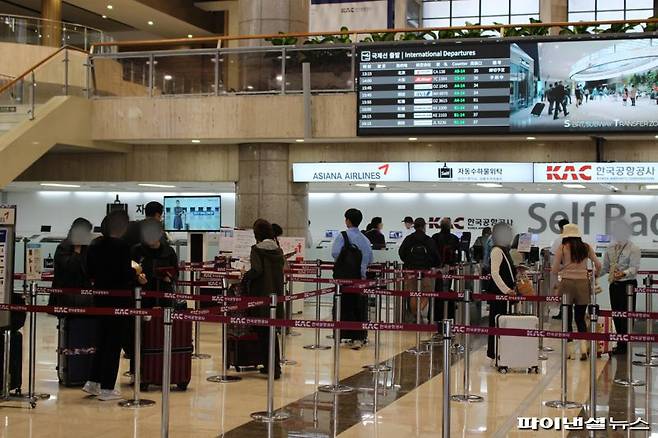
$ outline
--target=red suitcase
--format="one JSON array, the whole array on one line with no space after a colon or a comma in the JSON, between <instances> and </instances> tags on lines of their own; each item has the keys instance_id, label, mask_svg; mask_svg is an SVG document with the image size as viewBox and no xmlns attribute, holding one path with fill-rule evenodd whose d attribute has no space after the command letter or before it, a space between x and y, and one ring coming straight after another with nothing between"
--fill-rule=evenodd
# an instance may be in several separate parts
<instances>
[{"instance_id":1,"label":"red suitcase","mask_svg":"<svg viewBox=\"0 0 658 438\"><path fill-rule=\"evenodd\" d=\"M140 388L145 391L150 384L161 385L162 381L164 334L164 327L162 318L153 317L150 321L145 321L142 326L142 340L141 383ZM171 384L175 384L181 390L185 390L191 380L192 356L193 349L192 332L192 322L173 320L172 330Z\"/></svg>"}]
</instances>

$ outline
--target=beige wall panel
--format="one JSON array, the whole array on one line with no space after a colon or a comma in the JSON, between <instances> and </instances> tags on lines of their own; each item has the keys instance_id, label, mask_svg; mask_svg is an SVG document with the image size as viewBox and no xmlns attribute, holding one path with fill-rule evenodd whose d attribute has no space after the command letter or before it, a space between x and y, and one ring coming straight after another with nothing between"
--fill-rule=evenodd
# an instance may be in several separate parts
<instances>
[{"instance_id":1,"label":"beige wall panel","mask_svg":"<svg viewBox=\"0 0 658 438\"><path fill-rule=\"evenodd\" d=\"M649 162L658 162L658 141L613 141L605 143L603 155L605 161L626 161Z\"/></svg>"}]
</instances>

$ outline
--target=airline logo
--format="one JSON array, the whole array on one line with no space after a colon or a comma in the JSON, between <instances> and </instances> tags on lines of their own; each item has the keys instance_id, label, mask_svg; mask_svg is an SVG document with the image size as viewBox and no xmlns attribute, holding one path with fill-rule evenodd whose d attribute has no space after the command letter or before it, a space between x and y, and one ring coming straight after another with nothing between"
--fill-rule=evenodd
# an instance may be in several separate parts
<instances>
[{"instance_id":1,"label":"airline logo","mask_svg":"<svg viewBox=\"0 0 658 438\"><path fill-rule=\"evenodd\" d=\"M385 162L381 163L293 163L293 182L300 182L381 182L385 181L394 182L406 182L409 178L409 172L408 163L404 162Z\"/></svg>"}]
</instances>

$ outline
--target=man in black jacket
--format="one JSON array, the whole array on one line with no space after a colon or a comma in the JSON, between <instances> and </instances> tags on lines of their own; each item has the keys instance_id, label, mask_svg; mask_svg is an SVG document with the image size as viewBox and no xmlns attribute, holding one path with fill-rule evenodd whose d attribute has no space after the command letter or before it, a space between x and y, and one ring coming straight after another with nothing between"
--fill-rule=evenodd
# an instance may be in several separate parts
<instances>
[{"instance_id":1,"label":"man in black jacket","mask_svg":"<svg viewBox=\"0 0 658 438\"><path fill-rule=\"evenodd\" d=\"M441 267L443 273L448 273L449 267L459 261L459 253L460 241L458 237L451 233L452 225L450 217L443 217L440 222L440 231L431 236L436 245L440 255L442 263ZM454 318L455 304L453 300L447 300L447 315L444 315L444 300L435 299L435 320L437 321L446 318ZM443 292L450 291L452 286L452 280L437 279L436 284L436 291Z\"/></svg>"},{"instance_id":2,"label":"man in black jacket","mask_svg":"<svg viewBox=\"0 0 658 438\"><path fill-rule=\"evenodd\" d=\"M151 219L161 222L164 209L163 205L155 200L147 203L144 209L145 215L145 220L131 221L123 238L131 248L136 245L142 243L142 226L146 220ZM163 232L162 240L166 242L166 237Z\"/></svg>"},{"instance_id":3,"label":"man in black jacket","mask_svg":"<svg viewBox=\"0 0 658 438\"><path fill-rule=\"evenodd\" d=\"M440 266L440 257L436 246L432 239L425 233L426 223L423 218L416 218L414 222L414 232L406 237L402 243L398 252L403 264L403 269L414 270L429 270ZM433 279L423 276L420 287L422 291L429 291L433 290ZM418 290L418 284L417 279L405 280L405 290ZM410 298L410 310L414 319L417 312L417 298ZM423 297L420 301L421 314L427 309L428 299Z\"/></svg>"}]
</instances>

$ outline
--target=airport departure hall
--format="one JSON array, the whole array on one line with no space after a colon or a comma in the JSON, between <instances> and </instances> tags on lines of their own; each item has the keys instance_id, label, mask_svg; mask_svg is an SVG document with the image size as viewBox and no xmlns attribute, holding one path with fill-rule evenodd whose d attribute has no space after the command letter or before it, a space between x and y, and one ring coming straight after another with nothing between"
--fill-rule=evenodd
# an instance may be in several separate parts
<instances>
[{"instance_id":1,"label":"airport departure hall","mask_svg":"<svg viewBox=\"0 0 658 438\"><path fill-rule=\"evenodd\" d=\"M0 436L9 438L212 437L241 438L658 437L658 189L658 0L0 0Z\"/></svg>"}]
</instances>

